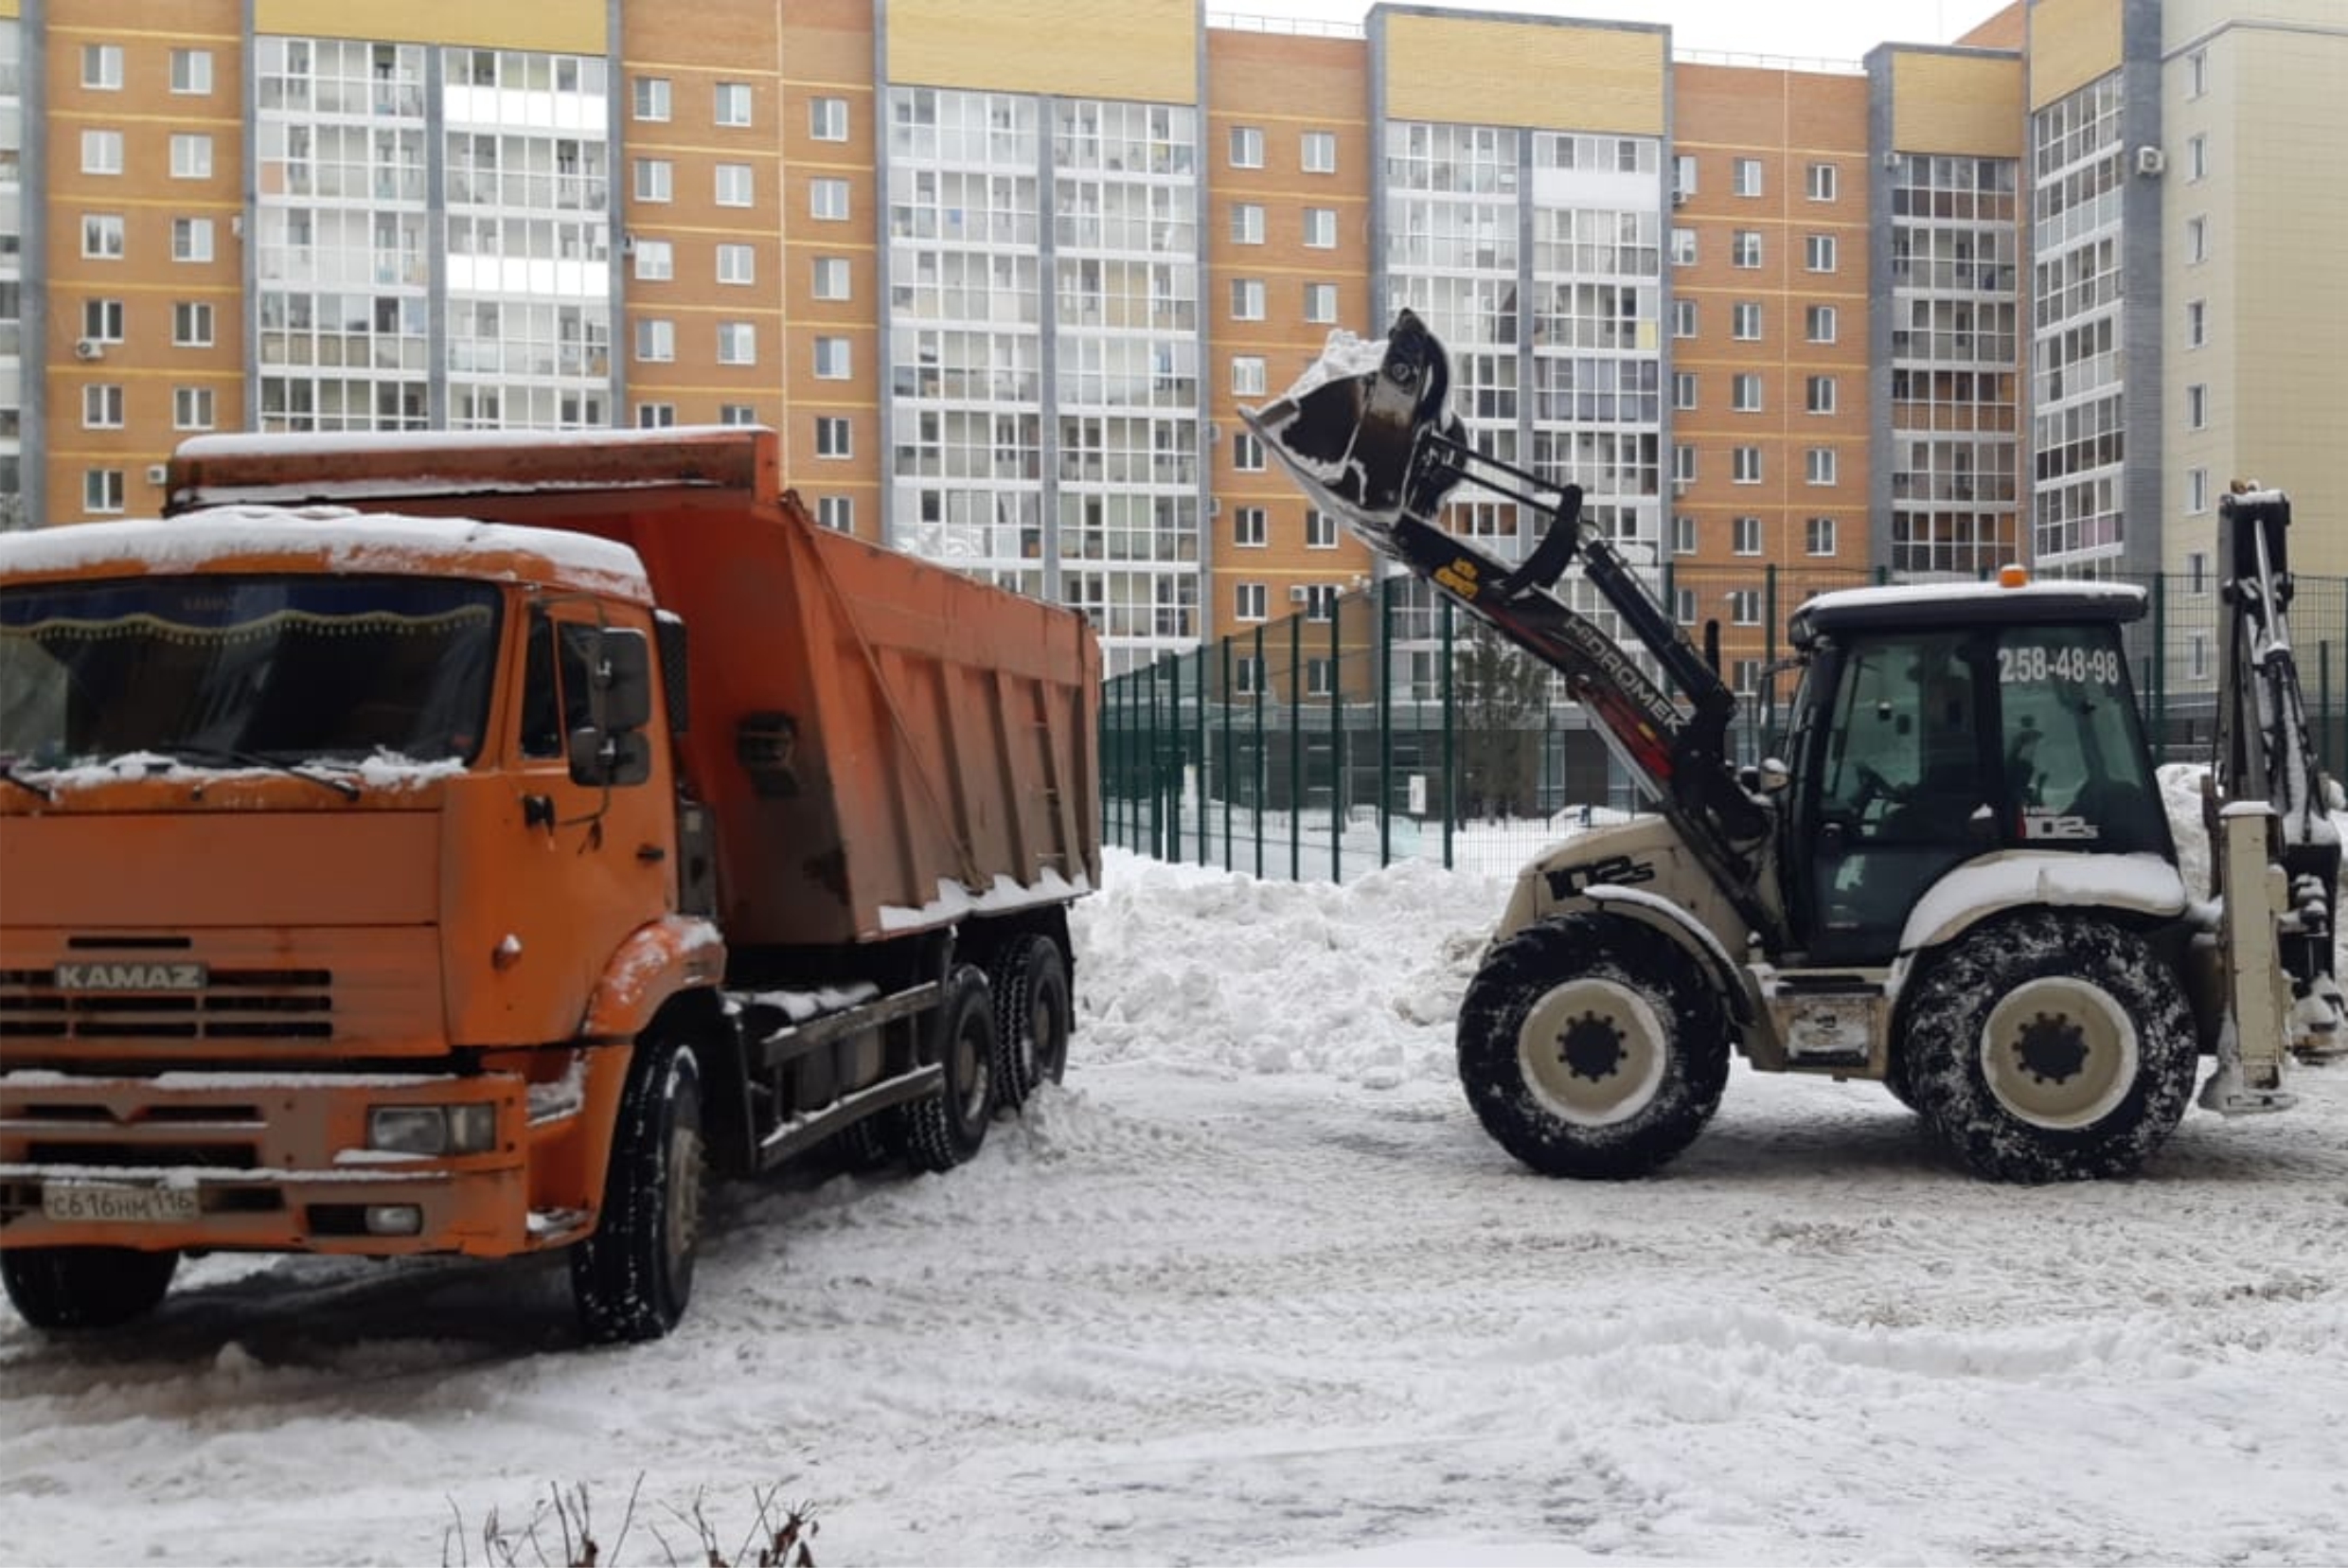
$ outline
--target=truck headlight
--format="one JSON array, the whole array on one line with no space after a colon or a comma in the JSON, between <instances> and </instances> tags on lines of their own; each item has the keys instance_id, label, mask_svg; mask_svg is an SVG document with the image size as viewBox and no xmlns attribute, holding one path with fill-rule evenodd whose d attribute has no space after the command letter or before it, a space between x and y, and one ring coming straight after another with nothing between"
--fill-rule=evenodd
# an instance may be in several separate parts
<instances>
[{"instance_id":1,"label":"truck headlight","mask_svg":"<svg viewBox=\"0 0 2348 1568\"><path fill-rule=\"evenodd\" d=\"M495 1135L495 1107L485 1103L455 1105L398 1105L370 1107L368 1117L368 1148L378 1151L431 1157L479 1153L493 1148Z\"/></svg>"}]
</instances>

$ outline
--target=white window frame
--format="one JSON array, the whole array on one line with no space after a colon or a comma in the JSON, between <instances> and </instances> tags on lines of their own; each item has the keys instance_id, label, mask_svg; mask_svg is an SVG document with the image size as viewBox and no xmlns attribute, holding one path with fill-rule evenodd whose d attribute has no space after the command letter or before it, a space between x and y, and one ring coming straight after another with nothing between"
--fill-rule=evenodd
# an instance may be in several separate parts
<instances>
[{"instance_id":1,"label":"white window frame","mask_svg":"<svg viewBox=\"0 0 2348 1568\"><path fill-rule=\"evenodd\" d=\"M1684 267L1698 264L1699 252L1697 230L1684 226L1674 226L1670 232L1670 258L1674 266Z\"/></svg>"},{"instance_id":2,"label":"white window frame","mask_svg":"<svg viewBox=\"0 0 2348 1568\"><path fill-rule=\"evenodd\" d=\"M1265 210L1259 203L1234 203L1231 208L1231 242L1236 245L1262 245L1265 241Z\"/></svg>"},{"instance_id":3,"label":"white window frame","mask_svg":"<svg viewBox=\"0 0 2348 1568\"><path fill-rule=\"evenodd\" d=\"M1675 298L1672 303L1672 336L1678 340L1693 339L1699 335L1699 322L1698 304L1695 300Z\"/></svg>"},{"instance_id":4,"label":"white window frame","mask_svg":"<svg viewBox=\"0 0 2348 1568\"><path fill-rule=\"evenodd\" d=\"M2197 133L2189 137L2186 144L2186 176L2189 183L2198 182L2206 178L2208 164L2206 133Z\"/></svg>"},{"instance_id":5,"label":"white window frame","mask_svg":"<svg viewBox=\"0 0 2348 1568\"><path fill-rule=\"evenodd\" d=\"M1823 162L1812 162L1808 167L1806 178L1806 195L1809 202L1831 203L1838 199L1839 187L1839 169L1837 164Z\"/></svg>"},{"instance_id":6,"label":"white window frame","mask_svg":"<svg viewBox=\"0 0 2348 1568\"><path fill-rule=\"evenodd\" d=\"M124 134L118 129L95 128L82 130L80 141L81 153L80 168L83 174L100 176L120 176L124 171Z\"/></svg>"},{"instance_id":7,"label":"white window frame","mask_svg":"<svg viewBox=\"0 0 2348 1568\"><path fill-rule=\"evenodd\" d=\"M217 402L214 389L207 386L180 386L173 389L173 429L183 431L204 431L216 429Z\"/></svg>"},{"instance_id":8,"label":"white window frame","mask_svg":"<svg viewBox=\"0 0 2348 1568\"><path fill-rule=\"evenodd\" d=\"M1699 405L1699 377L1693 371L1675 371L1672 376L1673 410L1677 412L1697 410Z\"/></svg>"},{"instance_id":9,"label":"white window frame","mask_svg":"<svg viewBox=\"0 0 2348 1568\"><path fill-rule=\"evenodd\" d=\"M117 469L92 469L84 471L84 493L83 511L93 515L118 515L126 509L126 490L124 471Z\"/></svg>"},{"instance_id":10,"label":"white window frame","mask_svg":"<svg viewBox=\"0 0 2348 1568\"><path fill-rule=\"evenodd\" d=\"M1229 132L1227 156L1229 168L1261 169L1264 166L1264 134L1259 126L1233 126Z\"/></svg>"},{"instance_id":11,"label":"white window frame","mask_svg":"<svg viewBox=\"0 0 2348 1568\"><path fill-rule=\"evenodd\" d=\"M2203 467L2193 467L2186 470L2187 490L2187 513L2197 515L2206 513L2210 508L2209 469Z\"/></svg>"},{"instance_id":12,"label":"white window frame","mask_svg":"<svg viewBox=\"0 0 2348 1568\"><path fill-rule=\"evenodd\" d=\"M2197 299L2186 302L2186 346L2191 348L2205 347L2209 340L2207 328L2208 312L2206 300Z\"/></svg>"},{"instance_id":13,"label":"white window frame","mask_svg":"<svg viewBox=\"0 0 2348 1568\"><path fill-rule=\"evenodd\" d=\"M1300 142L1300 164L1303 172L1309 174L1335 174L1338 169L1337 151L1337 137L1335 132L1312 130L1301 133Z\"/></svg>"},{"instance_id":14,"label":"white window frame","mask_svg":"<svg viewBox=\"0 0 2348 1568\"><path fill-rule=\"evenodd\" d=\"M634 322L633 358L639 363L672 363L675 358L675 325L673 319L657 317L640 316Z\"/></svg>"},{"instance_id":15,"label":"white window frame","mask_svg":"<svg viewBox=\"0 0 2348 1568\"><path fill-rule=\"evenodd\" d=\"M820 380L847 380L853 378L851 341L843 336L818 335L812 339L813 376Z\"/></svg>"},{"instance_id":16,"label":"white window frame","mask_svg":"<svg viewBox=\"0 0 2348 1568\"><path fill-rule=\"evenodd\" d=\"M184 96L208 96L213 90L213 63L211 50L193 48L172 48L169 55L169 89L172 94Z\"/></svg>"},{"instance_id":17,"label":"white window frame","mask_svg":"<svg viewBox=\"0 0 2348 1568\"><path fill-rule=\"evenodd\" d=\"M673 85L670 79L665 77L638 76L632 79L631 93L632 118L641 122L667 122L671 119Z\"/></svg>"},{"instance_id":18,"label":"white window frame","mask_svg":"<svg viewBox=\"0 0 2348 1568\"><path fill-rule=\"evenodd\" d=\"M1814 557L1832 557L1837 553L1839 528L1835 517L1819 515L1806 518L1805 527L1805 554Z\"/></svg>"},{"instance_id":19,"label":"white window frame","mask_svg":"<svg viewBox=\"0 0 2348 1568\"><path fill-rule=\"evenodd\" d=\"M1243 623L1261 623L1268 619L1268 586L1260 581L1242 581L1235 585L1234 620Z\"/></svg>"},{"instance_id":20,"label":"white window frame","mask_svg":"<svg viewBox=\"0 0 2348 1568\"><path fill-rule=\"evenodd\" d=\"M1833 305L1812 304L1805 308L1805 341L1816 344L1832 344L1838 341L1839 328L1839 309Z\"/></svg>"},{"instance_id":21,"label":"white window frame","mask_svg":"<svg viewBox=\"0 0 2348 1568\"><path fill-rule=\"evenodd\" d=\"M1676 556L1692 556L1699 552L1699 526L1697 518L1688 514L1675 514L1672 520L1673 535L1672 553Z\"/></svg>"},{"instance_id":22,"label":"white window frame","mask_svg":"<svg viewBox=\"0 0 2348 1568\"><path fill-rule=\"evenodd\" d=\"M123 215L103 213L84 213L81 223L80 257L85 259L124 260L127 248L127 227Z\"/></svg>"},{"instance_id":23,"label":"white window frame","mask_svg":"<svg viewBox=\"0 0 2348 1568\"><path fill-rule=\"evenodd\" d=\"M1266 304L1266 287L1263 280L1254 278L1236 278L1231 280L1230 300L1231 319L1241 321L1261 321L1265 319Z\"/></svg>"},{"instance_id":24,"label":"white window frame","mask_svg":"<svg viewBox=\"0 0 2348 1568\"><path fill-rule=\"evenodd\" d=\"M852 194L850 182L845 178L820 177L809 181L809 213L811 218L820 221L846 221L851 217Z\"/></svg>"},{"instance_id":25,"label":"white window frame","mask_svg":"<svg viewBox=\"0 0 2348 1568\"><path fill-rule=\"evenodd\" d=\"M852 496L829 495L818 497L817 520L821 526L836 532L852 534L854 530L854 505Z\"/></svg>"},{"instance_id":26,"label":"white window frame","mask_svg":"<svg viewBox=\"0 0 2348 1568\"><path fill-rule=\"evenodd\" d=\"M2185 220L2185 262L2189 265L2205 263L2209 258L2209 225L2205 216L2196 215Z\"/></svg>"},{"instance_id":27,"label":"white window frame","mask_svg":"<svg viewBox=\"0 0 2348 1568\"><path fill-rule=\"evenodd\" d=\"M1761 197L1764 193L1764 177L1762 161L1757 158L1739 157L1733 160L1732 192L1737 197L1751 199Z\"/></svg>"},{"instance_id":28,"label":"white window frame","mask_svg":"<svg viewBox=\"0 0 2348 1568\"><path fill-rule=\"evenodd\" d=\"M1734 230L1732 258L1734 267L1742 270L1753 270L1762 266L1764 258L1763 238L1758 230Z\"/></svg>"},{"instance_id":29,"label":"white window frame","mask_svg":"<svg viewBox=\"0 0 2348 1568\"><path fill-rule=\"evenodd\" d=\"M845 416L815 416L815 456L828 460L845 460L853 457L853 426Z\"/></svg>"},{"instance_id":30,"label":"white window frame","mask_svg":"<svg viewBox=\"0 0 2348 1568\"><path fill-rule=\"evenodd\" d=\"M749 243L720 242L715 246L716 282L727 286L754 286L756 279L756 248Z\"/></svg>"},{"instance_id":31,"label":"white window frame","mask_svg":"<svg viewBox=\"0 0 2348 1568\"><path fill-rule=\"evenodd\" d=\"M85 44L81 49L81 86L86 90L116 92L124 87L124 51L118 44Z\"/></svg>"},{"instance_id":32,"label":"white window frame","mask_svg":"<svg viewBox=\"0 0 2348 1568\"><path fill-rule=\"evenodd\" d=\"M1242 431L1233 440L1233 466L1236 472L1265 472L1266 462L1263 443L1254 433Z\"/></svg>"},{"instance_id":33,"label":"white window frame","mask_svg":"<svg viewBox=\"0 0 2348 1568\"><path fill-rule=\"evenodd\" d=\"M1736 301L1733 307L1733 323L1732 337L1737 341L1761 341L1765 332L1765 322L1762 304L1757 301Z\"/></svg>"},{"instance_id":34,"label":"white window frame","mask_svg":"<svg viewBox=\"0 0 2348 1568\"><path fill-rule=\"evenodd\" d=\"M1762 519L1756 515L1743 515L1733 518L1732 538L1732 554L1742 557L1759 557L1763 552L1763 535Z\"/></svg>"},{"instance_id":35,"label":"white window frame","mask_svg":"<svg viewBox=\"0 0 2348 1568\"><path fill-rule=\"evenodd\" d=\"M670 428L676 424L676 408L673 403L663 401L639 402L635 405L636 426L640 428Z\"/></svg>"},{"instance_id":36,"label":"white window frame","mask_svg":"<svg viewBox=\"0 0 2348 1568\"><path fill-rule=\"evenodd\" d=\"M638 281L667 281L674 278L674 256L672 242L666 240L647 240L635 241L633 276Z\"/></svg>"},{"instance_id":37,"label":"white window frame","mask_svg":"<svg viewBox=\"0 0 2348 1568\"><path fill-rule=\"evenodd\" d=\"M1805 451L1805 485L1820 488L1831 488L1839 484L1839 454L1836 449L1829 447L1810 447Z\"/></svg>"},{"instance_id":38,"label":"white window frame","mask_svg":"<svg viewBox=\"0 0 2348 1568\"><path fill-rule=\"evenodd\" d=\"M1262 356L1234 356L1230 363L1231 392L1236 397L1259 397L1265 395L1268 383L1266 359Z\"/></svg>"},{"instance_id":39,"label":"white window frame","mask_svg":"<svg viewBox=\"0 0 2348 1568\"><path fill-rule=\"evenodd\" d=\"M758 358L756 327L754 323L739 321L720 321L717 326L717 363L722 365L735 366L756 365Z\"/></svg>"},{"instance_id":40,"label":"white window frame","mask_svg":"<svg viewBox=\"0 0 2348 1568\"><path fill-rule=\"evenodd\" d=\"M720 80L712 84L712 107L714 123L720 128L746 128L754 124L753 92L750 83Z\"/></svg>"},{"instance_id":41,"label":"white window frame","mask_svg":"<svg viewBox=\"0 0 2348 1568\"><path fill-rule=\"evenodd\" d=\"M217 326L213 305L204 301L176 301L173 307L173 346L185 347L210 347L215 346Z\"/></svg>"},{"instance_id":42,"label":"white window frame","mask_svg":"<svg viewBox=\"0 0 2348 1568\"><path fill-rule=\"evenodd\" d=\"M1738 589L1729 592L1732 624L1741 627L1761 625L1762 593L1755 589Z\"/></svg>"},{"instance_id":43,"label":"white window frame","mask_svg":"<svg viewBox=\"0 0 2348 1568\"><path fill-rule=\"evenodd\" d=\"M736 427L760 424L756 404L728 402L720 404L718 421L722 426Z\"/></svg>"},{"instance_id":44,"label":"white window frame","mask_svg":"<svg viewBox=\"0 0 2348 1568\"><path fill-rule=\"evenodd\" d=\"M1812 233L1805 238L1805 271L1817 274L1835 274L1839 269L1839 247L1836 236Z\"/></svg>"},{"instance_id":45,"label":"white window frame","mask_svg":"<svg viewBox=\"0 0 2348 1568\"><path fill-rule=\"evenodd\" d=\"M100 343L115 344L125 341L125 326L127 308L123 300L109 298L94 298L83 301L82 336Z\"/></svg>"},{"instance_id":46,"label":"white window frame","mask_svg":"<svg viewBox=\"0 0 2348 1568\"><path fill-rule=\"evenodd\" d=\"M1307 323L1323 325L1335 324L1338 319L1338 289L1336 284L1325 282L1308 282L1304 285L1303 303L1304 318Z\"/></svg>"},{"instance_id":47,"label":"white window frame","mask_svg":"<svg viewBox=\"0 0 2348 1568\"><path fill-rule=\"evenodd\" d=\"M848 258L838 257L818 257L810 260L810 284L812 298L827 301L845 301L853 298L853 276Z\"/></svg>"},{"instance_id":48,"label":"white window frame","mask_svg":"<svg viewBox=\"0 0 2348 1568\"><path fill-rule=\"evenodd\" d=\"M1303 244L1306 249L1334 249L1337 244L1337 210L1332 208L1307 206L1303 211Z\"/></svg>"},{"instance_id":49,"label":"white window frame","mask_svg":"<svg viewBox=\"0 0 2348 1568\"><path fill-rule=\"evenodd\" d=\"M1839 411L1839 386L1838 378L1828 373L1807 376L1805 386L1805 411L1812 416L1831 416Z\"/></svg>"},{"instance_id":50,"label":"white window frame","mask_svg":"<svg viewBox=\"0 0 2348 1568\"><path fill-rule=\"evenodd\" d=\"M1266 508L1253 506L1235 508L1233 526L1233 544L1235 548L1255 549L1268 547L1268 520Z\"/></svg>"},{"instance_id":51,"label":"white window frame","mask_svg":"<svg viewBox=\"0 0 2348 1568\"><path fill-rule=\"evenodd\" d=\"M90 430L114 430L125 427L126 389L119 383L95 383L85 384L82 389L81 429Z\"/></svg>"},{"instance_id":52,"label":"white window frame","mask_svg":"<svg viewBox=\"0 0 2348 1568\"><path fill-rule=\"evenodd\" d=\"M816 141L844 142L849 139L848 123L848 106L845 98L818 97L809 99L809 137Z\"/></svg>"},{"instance_id":53,"label":"white window frame","mask_svg":"<svg viewBox=\"0 0 2348 1568\"><path fill-rule=\"evenodd\" d=\"M749 208L755 206L755 170L749 164L719 163L713 167L713 202L717 206L734 208Z\"/></svg>"},{"instance_id":54,"label":"white window frame","mask_svg":"<svg viewBox=\"0 0 2348 1568\"><path fill-rule=\"evenodd\" d=\"M172 219L172 258L176 262L207 263L215 259L214 226L211 218L196 217L184 217Z\"/></svg>"},{"instance_id":55,"label":"white window frame","mask_svg":"<svg viewBox=\"0 0 2348 1568\"><path fill-rule=\"evenodd\" d=\"M2208 422L2208 388L2206 383L2197 383L2186 385L2185 392L2186 428L2195 431L2206 429Z\"/></svg>"},{"instance_id":56,"label":"white window frame","mask_svg":"<svg viewBox=\"0 0 2348 1568\"><path fill-rule=\"evenodd\" d=\"M1732 410L1737 412L1761 412L1764 408L1764 389L1763 377L1757 372L1738 372L1732 379Z\"/></svg>"},{"instance_id":57,"label":"white window frame","mask_svg":"<svg viewBox=\"0 0 2348 1568\"><path fill-rule=\"evenodd\" d=\"M214 164L213 137L206 133L174 133L169 137L169 176L177 180L204 180L212 177Z\"/></svg>"},{"instance_id":58,"label":"white window frame","mask_svg":"<svg viewBox=\"0 0 2348 1568\"><path fill-rule=\"evenodd\" d=\"M1733 465L1733 482L1739 485L1757 485L1764 482L1765 470L1763 460L1762 449L1756 446L1738 446L1734 449Z\"/></svg>"},{"instance_id":59,"label":"white window frame","mask_svg":"<svg viewBox=\"0 0 2348 1568\"><path fill-rule=\"evenodd\" d=\"M1335 550L1340 544L1340 532L1338 523L1334 516L1316 508L1308 508L1306 512L1304 532L1306 548L1309 550Z\"/></svg>"},{"instance_id":60,"label":"white window frame","mask_svg":"<svg viewBox=\"0 0 2348 1568\"><path fill-rule=\"evenodd\" d=\"M631 183L632 198L638 204L668 204L673 201L674 180L674 164L670 159L639 157L633 160Z\"/></svg>"}]
</instances>

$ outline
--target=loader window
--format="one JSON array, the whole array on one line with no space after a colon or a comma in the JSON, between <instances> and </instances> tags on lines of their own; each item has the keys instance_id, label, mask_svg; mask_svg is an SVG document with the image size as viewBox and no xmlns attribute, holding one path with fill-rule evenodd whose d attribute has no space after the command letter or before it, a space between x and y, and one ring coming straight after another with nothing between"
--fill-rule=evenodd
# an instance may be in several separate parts
<instances>
[{"instance_id":1,"label":"loader window","mask_svg":"<svg viewBox=\"0 0 2348 1568\"><path fill-rule=\"evenodd\" d=\"M2152 777L2116 629L2108 627L2016 628L2001 638L1996 652L2002 751L2012 799L2012 837L2020 846L2111 853L2174 853L2165 811Z\"/></svg>"}]
</instances>

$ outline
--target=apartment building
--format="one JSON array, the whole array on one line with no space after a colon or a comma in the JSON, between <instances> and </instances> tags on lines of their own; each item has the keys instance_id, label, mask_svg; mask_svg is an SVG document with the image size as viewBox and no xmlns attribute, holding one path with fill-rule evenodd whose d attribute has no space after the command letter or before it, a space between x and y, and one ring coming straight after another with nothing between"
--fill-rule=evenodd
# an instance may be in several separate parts
<instances>
[{"instance_id":1,"label":"apartment building","mask_svg":"<svg viewBox=\"0 0 2348 1568\"><path fill-rule=\"evenodd\" d=\"M1106 633L1113 668L1330 604L1383 568L1284 482L1236 416L1283 387L1338 328L1372 334L1407 304L1451 345L1461 415L1484 451L1585 487L1592 515L1691 626L1717 620L1747 683L1787 609L1746 581L1775 565L1788 588L1873 570L1969 576L2020 555L2065 573L2191 572L2219 488L2245 472L2291 485L2312 513L2339 514L2344 319L2318 275L2348 232L2348 192L2323 161L2348 132L2348 21L2321 0L2019 0L1953 43L1888 43L1846 69L1676 57L1667 27L1379 4L1354 28L1211 17L1193 0L1088 9L1058 0L545 0L504 9L423 0L0 0L0 496L27 522L151 510L162 459L187 432L761 422L782 431L792 481L824 521L1083 608ZM1466 487L1449 521L1511 555L1539 523L1505 497ZM2348 570L2348 540L2308 539L2306 570Z\"/></svg>"}]
</instances>

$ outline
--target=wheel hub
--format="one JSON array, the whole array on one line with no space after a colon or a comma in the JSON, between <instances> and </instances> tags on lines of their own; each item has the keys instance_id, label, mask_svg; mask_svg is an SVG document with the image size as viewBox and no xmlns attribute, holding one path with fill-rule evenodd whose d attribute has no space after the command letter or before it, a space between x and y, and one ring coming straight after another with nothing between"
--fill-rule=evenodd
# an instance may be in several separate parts
<instances>
[{"instance_id":1,"label":"wheel hub","mask_svg":"<svg viewBox=\"0 0 2348 1568\"><path fill-rule=\"evenodd\" d=\"M1613 978L1585 977L1567 981L1536 999L1523 1017L1518 1032L1518 1068L1531 1097L1549 1114L1576 1127L1603 1127L1631 1119L1649 1108L1661 1089L1672 1047L1667 1028L1653 1000L1642 990Z\"/></svg>"},{"instance_id":2,"label":"wheel hub","mask_svg":"<svg viewBox=\"0 0 2348 1568\"><path fill-rule=\"evenodd\" d=\"M2029 979L2009 991L1992 1009L1979 1042L1979 1066L1987 1089L2008 1114L2041 1130L2067 1131L2090 1127L2116 1111L2136 1085L2142 1065L2137 1026L2119 999L2088 978L2057 974Z\"/></svg>"},{"instance_id":3,"label":"wheel hub","mask_svg":"<svg viewBox=\"0 0 2348 1568\"><path fill-rule=\"evenodd\" d=\"M2069 1019L2042 1012L2022 1028L2015 1043L2016 1064L2040 1085L2068 1083L2084 1069L2090 1053L2084 1031Z\"/></svg>"},{"instance_id":4,"label":"wheel hub","mask_svg":"<svg viewBox=\"0 0 2348 1568\"><path fill-rule=\"evenodd\" d=\"M1557 1039L1558 1060L1574 1078L1598 1082L1617 1072L1628 1054L1619 1029L1594 1012L1587 1012L1571 1022Z\"/></svg>"}]
</instances>

